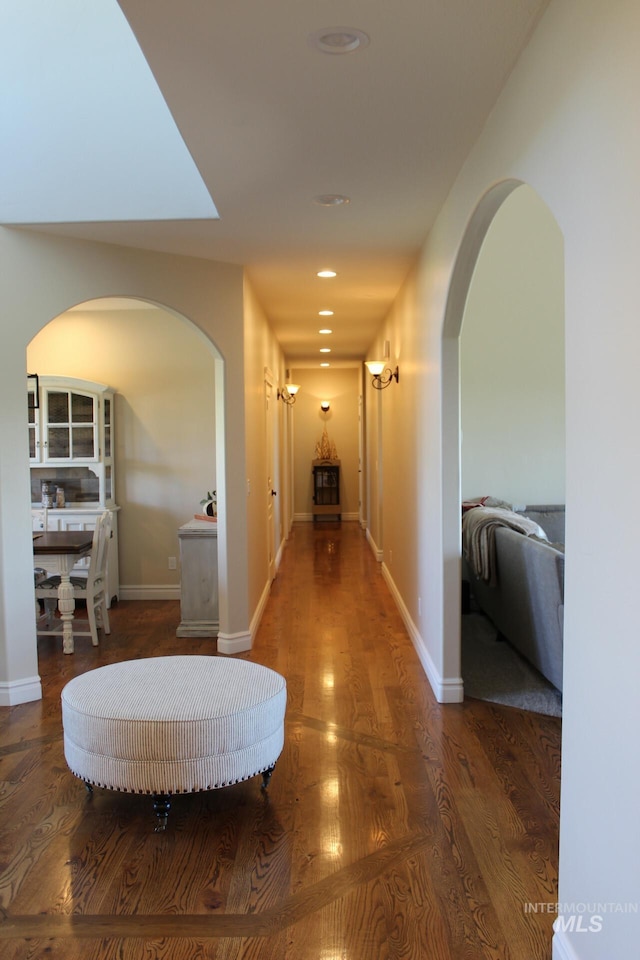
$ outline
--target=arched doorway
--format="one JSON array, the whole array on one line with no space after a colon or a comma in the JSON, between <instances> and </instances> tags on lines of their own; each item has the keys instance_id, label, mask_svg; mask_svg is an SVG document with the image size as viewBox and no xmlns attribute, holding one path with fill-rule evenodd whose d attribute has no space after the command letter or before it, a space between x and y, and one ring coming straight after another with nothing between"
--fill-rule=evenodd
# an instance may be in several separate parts
<instances>
[{"instance_id":1,"label":"arched doorway","mask_svg":"<svg viewBox=\"0 0 640 960\"><path fill-rule=\"evenodd\" d=\"M33 339L27 348L27 369L38 374L78 378L107 384L115 390L114 407L115 478L120 554L120 598L125 599L178 599L180 595L177 528L192 518L206 492L217 488L217 457L224 457L224 448L217 454L217 437L216 362L221 357L213 344L191 322L153 302L114 296L83 302L53 319Z\"/></svg>"},{"instance_id":2,"label":"arched doorway","mask_svg":"<svg viewBox=\"0 0 640 960\"><path fill-rule=\"evenodd\" d=\"M461 399L465 394L461 386L460 335L475 276L482 271L482 252L490 230L497 235L492 225L509 221L505 211L513 209L515 213L511 220L512 242L517 243L517 231L528 242L527 203L540 214L540 222L548 222L548 229L557 233L558 241L554 248L561 251L562 238L554 218L544 203L530 188L515 179L497 184L483 196L471 218L460 249L452 277L447 306L442 347L443 365L443 419L445 430L443 441L443 488L445 492L445 508L443 516L444 568L444 654L445 676L460 676L460 570L461 560L460 499L481 495L480 489L471 494L469 484L490 482L495 484L495 490L482 491L499 498L501 485L508 484L511 497L503 495L501 499L517 500L519 504L548 501L547 492L554 484L543 485L541 477L527 477L526 473L534 474L529 445L527 457L522 455L513 436L504 445L509 454L514 447L511 464L507 456L495 457L496 467L492 474L491 450L495 451L501 440L501 424L496 422L496 408L490 404L506 402L498 398L497 375L486 369L486 389L481 390L477 401L487 408L467 416L465 426L468 433L463 451ZM523 368L527 354L536 354L535 336L544 337L544 322L536 332L534 319L524 309L524 317L491 317L483 335L497 337L493 350L505 353L504 362L511 363L515 351L521 350ZM502 387L510 392L510 409L504 418L506 436L506 423L511 417L511 427L518 418L529 423L536 414L540 396L533 388L530 396L520 397L515 394L514 381L509 387ZM499 297L486 296L486 291L500 284L500 266L493 263L493 273L485 276L485 309L496 310L504 309ZM524 263L518 265L518 272L527 277L530 292L535 292L535 284L547 283L544 273L536 274L536 266ZM549 294L560 299L553 307L563 325L562 279L564 274L564 262L554 264L555 283L559 276L560 290ZM556 500L564 486L564 446L554 450L555 463L562 476L555 481ZM484 415L493 425L486 424L489 435L481 436L478 426ZM545 378L544 370L537 370L530 381L541 386ZM563 437L564 405L553 413L560 420L559 431ZM464 458L467 454L467 487L463 487L461 468ZM540 409L539 421L549 416L549 410ZM479 469L475 474L469 465L475 459ZM526 445L526 422L522 422L523 441ZM523 188L511 203L507 200L519 188ZM486 449L485 464L479 464L482 453ZM536 217L531 217L531 228L536 229ZM519 281L522 289L527 289L520 276ZM536 482L541 496L535 496ZM520 242L521 249L527 250L526 243ZM540 362L533 356L531 366ZM523 342L506 344L509 339ZM504 271L509 269L505 255ZM557 259L564 261L560 251ZM512 298L520 295L510 291ZM560 358L563 382L563 362ZM536 424L529 433L535 433ZM479 435L471 436L474 429ZM476 374L482 378L481 369Z\"/></svg>"},{"instance_id":3,"label":"arched doorway","mask_svg":"<svg viewBox=\"0 0 640 960\"><path fill-rule=\"evenodd\" d=\"M221 353L216 359L216 411L225 411L216 424L216 473L218 496L224 515L218 526L218 554L226 560L226 577L220 569L220 629L217 649L228 654L250 649L252 638L249 613L249 561L247 549L247 503L244 485L236 481L247 474L245 442L226 443L226 437L245 438L245 387L243 270L233 265L39 234L34 232L6 230L1 236L5 275L4 372L0 390L3 407L0 436L3 451L0 482L0 537L3 557L11 557L11 563L0 563L0 702L7 706L40 698L33 612L33 553L31 539L25 535L31 524L25 405L26 346L52 319L77 304L98 297L127 296L163 305L173 316L187 318Z\"/></svg>"}]
</instances>

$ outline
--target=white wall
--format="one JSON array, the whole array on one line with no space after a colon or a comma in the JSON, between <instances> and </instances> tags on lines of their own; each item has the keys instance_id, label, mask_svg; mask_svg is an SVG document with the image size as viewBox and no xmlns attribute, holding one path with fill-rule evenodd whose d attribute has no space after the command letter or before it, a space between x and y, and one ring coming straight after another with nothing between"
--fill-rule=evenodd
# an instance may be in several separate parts
<instances>
[{"instance_id":1,"label":"white wall","mask_svg":"<svg viewBox=\"0 0 640 960\"><path fill-rule=\"evenodd\" d=\"M116 501L120 508L118 518L121 597L179 597L180 577L177 529L201 510L199 501L216 486L214 348L192 325L150 304L142 309L101 309L99 300L85 309L76 309L53 320L34 338L27 350L27 368L42 375L72 376L105 383L117 390L114 406ZM167 568L169 556L177 557L178 567L174 572Z\"/></svg>"},{"instance_id":2,"label":"white wall","mask_svg":"<svg viewBox=\"0 0 640 960\"><path fill-rule=\"evenodd\" d=\"M361 374L359 366L350 368L311 369L293 367L290 379L301 386L292 410L294 427L294 510L295 520L312 520L313 492L312 462L315 457L316 444L320 443L325 427L329 440L335 443L340 464L340 492L342 519L359 519L359 452L358 407ZM320 401L330 400L330 411L325 415L320 408Z\"/></svg>"},{"instance_id":3,"label":"white wall","mask_svg":"<svg viewBox=\"0 0 640 960\"><path fill-rule=\"evenodd\" d=\"M278 383L284 382L284 361L282 353L249 282L245 278L244 289L244 327L246 402L245 433L246 451L246 476L235 478L246 499L248 540L247 544L250 609L252 613L252 632L256 629L267 598L270 585L269 557L270 547L266 512L269 499L274 512L276 558L288 533L290 518L290 471L287 467L285 452L287 445L287 421L284 406L276 397ZM270 419L272 439L271 461L272 475L268 484L267 415ZM272 397L267 411L265 395L265 379L268 375L273 380ZM270 490L275 488L278 494L271 498Z\"/></svg>"},{"instance_id":4,"label":"white wall","mask_svg":"<svg viewBox=\"0 0 640 960\"><path fill-rule=\"evenodd\" d=\"M422 251L417 268L380 333L409 352L400 362L401 382L393 391L389 428L383 423L384 531L403 530L406 563L390 571L434 687L443 700L459 680L459 464L457 336L476 254L494 211L517 183L529 183L554 215L565 241L566 439L567 544L561 840L559 900L566 903L640 904L640 832L636 821L640 774L636 760L640 707L636 689L640 666L640 650L635 633L637 528L633 514L640 460L637 426L640 410L637 256L640 197L637 187L640 152L636 99L640 78L637 38L640 34L640 6L633 0L552 0L458 177ZM600 933L557 932L553 948L557 960L600 960L632 955L640 938L640 913L608 910ZM419 571L415 583L407 569L410 563ZM415 444L406 442L413 426Z\"/></svg>"},{"instance_id":5,"label":"white wall","mask_svg":"<svg viewBox=\"0 0 640 960\"><path fill-rule=\"evenodd\" d=\"M39 696L33 602L29 476L24 404L27 345L49 321L80 302L93 298L122 295L152 301L193 322L216 346L224 360L216 360L216 397L217 481L221 515L218 525L218 546L220 558L220 630L218 646L228 652L246 648L251 639L248 597L247 523L244 490L235 479L245 475L245 442L226 443L227 436L244 438L243 270L234 266L122 248L115 245L82 242L3 228L0 232L0 262L4 265L0 317L3 347L0 398L0 584L0 703L13 704Z\"/></svg>"},{"instance_id":6,"label":"white wall","mask_svg":"<svg viewBox=\"0 0 640 960\"><path fill-rule=\"evenodd\" d=\"M518 505L537 503L565 503L564 301L564 260L562 236L547 207L531 188L523 185L511 194L497 212L486 235L469 288L460 341L462 496L466 499L488 494Z\"/></svg>"},{"instance_id":7,"label":"white wall","mask_svg":"<svg viewBox=\"0 0 640 960\"><path fill-rule=\"evenodd\" d=\"M383 573L399 607L425 670L439 699L456 700L461 696L461 680L453 668L448 673L443 663L443 645L431 640L442 636L442 570L442 519L438 465L440 455L441 427L438 418L440 402L439 359L440 342L439 329L421 302L425 294L423 272L417 267L410 274L369 351L370 359L383 357L385 340L389 342L389 368L398 366L399 378L382 391L374 389L366 376L364 393L367 430L368 535L374 552L383 563Z\"/></svg>"}]
</instances>

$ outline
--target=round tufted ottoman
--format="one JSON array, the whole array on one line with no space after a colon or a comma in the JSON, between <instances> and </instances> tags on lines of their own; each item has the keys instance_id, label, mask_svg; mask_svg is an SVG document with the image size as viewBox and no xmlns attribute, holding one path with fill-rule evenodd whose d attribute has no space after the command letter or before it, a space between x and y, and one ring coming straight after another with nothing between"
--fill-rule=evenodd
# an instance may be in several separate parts
<instances>
[{"instance_id":1,"label":"round tufted ottoman","mask_svg":"<svg viewBox=\"0 0 640 960\"><path fill-rule=\"evenodd\" d=\"M62 689L62 714L65 758L72 772L88 784L115 790L153 795L158 831L165 828L172 794L215 789L261 774L265 790L283 746L286 685L284 678L273 670L249 661L203 656L172 656L120 662L97 668L74 678Z\"/></svg>"}]
</instances>

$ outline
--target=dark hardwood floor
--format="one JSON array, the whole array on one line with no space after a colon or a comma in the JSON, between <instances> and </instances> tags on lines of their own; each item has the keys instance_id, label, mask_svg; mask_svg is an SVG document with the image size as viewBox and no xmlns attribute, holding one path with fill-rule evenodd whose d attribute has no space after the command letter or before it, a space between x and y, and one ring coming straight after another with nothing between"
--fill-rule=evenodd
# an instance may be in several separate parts
<instances>
[{"instance_id":1,"label":"dark hardwood floor","mask_svg":"<svg viewBox=\"0 0 640 960\"><path fill-rule=\"evenodd\" d=\"M63 656L58 639L44 638L38 642L43 701L0 710L0 957L4 960L157 960L490 960L549 960L553 914L529 912L528 905L556 901L561 721L476 701L442 707L435 700L379 569L356 523L296 524L250 657L283 673L289 686L285 747L265 798L258 778L217 791L174 797L167 833L154 833L150 798L97 790L91 796L66 768L62 747L59 691L76 674L116 660L182 653L215 653L215 641L176 639L178 602L121 602L111 610L112 633L96 648L79 638L74 656Z\"/></svg>"}]
</instances>

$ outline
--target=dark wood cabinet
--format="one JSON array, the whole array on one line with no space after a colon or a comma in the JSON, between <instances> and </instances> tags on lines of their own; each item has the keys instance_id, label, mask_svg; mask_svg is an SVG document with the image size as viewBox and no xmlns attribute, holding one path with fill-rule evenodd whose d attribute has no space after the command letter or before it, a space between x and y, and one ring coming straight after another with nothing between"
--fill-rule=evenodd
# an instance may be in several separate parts
<instances>
[{"instance_id":1,"label":"dark wood cabinet","mask_svg":"<svg viewBox=\"0 0 640 960\"><path fill-rule=\"evenodd\" d=\"M324 515L341 517L340 496L340 460L313 460L312 464L313 474L313 511L314 517Z\"/></svg>"}]
</instances>

